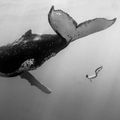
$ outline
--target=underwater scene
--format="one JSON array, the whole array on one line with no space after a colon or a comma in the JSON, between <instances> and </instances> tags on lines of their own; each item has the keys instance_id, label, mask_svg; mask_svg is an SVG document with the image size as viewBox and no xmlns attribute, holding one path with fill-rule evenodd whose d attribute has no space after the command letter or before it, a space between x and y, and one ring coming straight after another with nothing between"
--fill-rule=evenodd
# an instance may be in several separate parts
<instances>
[{"instance_id":1,"label":"underwater scene","mask_svg":"<svg viewBox=\"0 0 120 120\"><path fill-rule=\"evenodd\" d=\"M0 120L120 120L120 78L119 74L120 70L120 5L120 0L44 0L1 0L0 3Z\"/></svg>"}]
</instances>

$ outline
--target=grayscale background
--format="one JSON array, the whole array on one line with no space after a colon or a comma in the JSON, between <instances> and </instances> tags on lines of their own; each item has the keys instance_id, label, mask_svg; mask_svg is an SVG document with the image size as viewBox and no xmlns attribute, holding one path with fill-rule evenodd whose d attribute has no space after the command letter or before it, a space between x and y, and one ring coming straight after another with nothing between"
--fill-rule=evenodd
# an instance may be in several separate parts
<instances>
[{"instance_id":1,"label":"grayscale background","mask_svg":"<svg viewBox=\"0 0 120 120\"><path fill-rule=\"evenodd\" d=\"M9 78L4 78L0 77L0 120L120 120L120 1L118 0L0 0L0 46L5 44L10 43L17 39L27 31L27 30L32 29L34 33L40 34L49 33L54 33L48 22L48 13L52 5L54 5L56 9L61 9L65 11L71 15L78 23L91 19L98 17L103 17L109 19L111 19L117 16L117 20L115 24L109 28L103 31L88 36L80 39L72 43L65 49L58 54L53 58L48 61L39 68L31 72L36 78L46 86L52 90L52 94L48 95L42 92L35 87L31 87L29 83L25 80L19 77ZM94 79L92 83L87 79L85 77L86 74L94 75L94 70L103 64L103 69L100 73L98 77Z\"/></svg>"}]
</instances>

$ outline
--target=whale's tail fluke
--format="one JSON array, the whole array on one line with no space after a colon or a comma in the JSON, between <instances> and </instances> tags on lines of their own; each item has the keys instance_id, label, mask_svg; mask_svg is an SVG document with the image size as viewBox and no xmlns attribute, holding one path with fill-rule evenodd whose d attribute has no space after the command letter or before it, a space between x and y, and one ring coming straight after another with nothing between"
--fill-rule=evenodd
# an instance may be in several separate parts
<instances>
[{"instance_id":1,"label":"whale's tail fluke","mask_svg":"<svg viewBox=\"0 0 120 120\"><path fill-rule=\"evenodd\" d=\"M100 31L106 29L111 26L111 25L115 23L116 19L117 18L115 18L111 20L110 20L103 18L97 18L90 20L84 22L79 24L79 26L77 23L70 15L61 10L54 10L54 6L52 6L49 12L48 17L49 22L54 31L67 40L67 42L76 40L77 39L81 38L86 36Z\"/></svg>"},{"instance_id":2,"label":"whale's tail fluke","mask_svg":"<svg viewBox=\"0 0 120 120\"><path fill-rule=\"evenodd\" d=\"M116 19L115 17L114 19L110 20L103 18L94 18L96 19L89 20L84 22L80 24L76 27L76 31L72 40L73 42L75 40L89 35L95 33L106 29L115 23Z\"/></svg>"}]
</instances>

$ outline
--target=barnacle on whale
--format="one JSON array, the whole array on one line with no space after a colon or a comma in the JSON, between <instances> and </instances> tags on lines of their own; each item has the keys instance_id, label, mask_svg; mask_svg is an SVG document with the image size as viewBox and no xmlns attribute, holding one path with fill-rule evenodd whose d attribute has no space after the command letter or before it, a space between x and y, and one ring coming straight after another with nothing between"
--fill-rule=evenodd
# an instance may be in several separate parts
<instances>
[{"instance_id":1,"label":"barnacle on whale","mask_svg":"<svg viewBox=\"0 0 120 120\"><path fill-rule=\"evenodd\" d=\"M62 10L54 10L54 7L52 7L48 15L48 19L50 24L53 29L57 34L45 34L41 35L32 33L31 29L29 30L17 40L12 43L5 45L0 47L0 75L4 77L14 77L19 75L22 78L26 79L30 84L35 86L43 91L48 94L52 92L51 91L40 83L29 71L32 70L36 69L42 65L45 61L54 56L59 52L69 45L69 43L76 40L77 39L88 35L105 29L109 27L114 23L116 19L110 20L108 20L104 18L98 18L84 22L78 25L77 24L75 20Z\"/></svg>"}]
</instances>

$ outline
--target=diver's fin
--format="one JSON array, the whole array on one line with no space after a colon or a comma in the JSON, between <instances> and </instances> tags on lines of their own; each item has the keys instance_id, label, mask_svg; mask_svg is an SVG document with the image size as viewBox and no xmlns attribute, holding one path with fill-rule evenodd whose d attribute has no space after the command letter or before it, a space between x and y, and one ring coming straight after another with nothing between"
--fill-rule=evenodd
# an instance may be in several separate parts
<instances>
[{"instance_id":1,"label":"diver's fin","mask_svg":"<svg viewBox=\"0 0 120 120\"><path fill-rule=\"evenodd\" d=\"M98 18L86 21L78 25L76 21L68 14L61 10L54 10L54 6L52 6L49 12L48 17L49 22L54 31L60 35L67 40L67 42L76 40L76 39L84 37L91 34L105 29L111 26L116 20L116 18L112 19L113 20L108 20L104 18Z\"/></svg>"},{"instance_id":2,"label":"diver's fin","mask_svg":"<svg viewBox=\"0 0 120 120\"><path fill-rule=\"evenodd\" d=\"M101 67L98 67L95 71L96 75L97 74L103 69L103 66L99 66Z\"/></svg>"},{"instance_id":3,"label":"diver's fin","mask_svg":"<svg viewBox=\"0 0 120 120\"><path fill-rule=\"evenodd\" d=\"M50 94L51 92L49 89L42 84L29 72L26 71L24 72L19 76L23 79L26 79L30 84L36 87L42 91L47 94Z\"/></svg>"}]
</instances>

